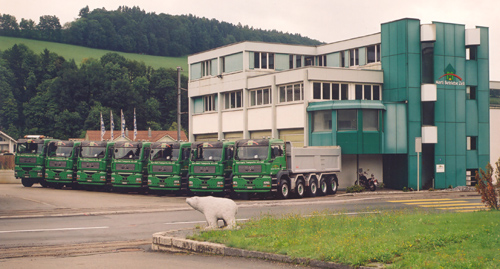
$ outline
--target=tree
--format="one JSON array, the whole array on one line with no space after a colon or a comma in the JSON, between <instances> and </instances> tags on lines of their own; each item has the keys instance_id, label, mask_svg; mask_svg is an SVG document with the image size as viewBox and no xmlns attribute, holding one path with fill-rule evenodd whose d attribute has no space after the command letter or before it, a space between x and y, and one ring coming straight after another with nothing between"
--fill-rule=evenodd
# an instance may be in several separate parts
<instances>
[{"instance_id":1,"label":"tree","mask_svg":"<svg viewBox=\"0 0 500 269\"><path fill-rule=\"evenodd\" d=\"M7 36L18 36L19 34L19 26L15 17L7 14L3 14L0 18L0 34Z\"/></svg>"},{"instance_id":2,"label":"tree","mask_svg":"<svg viewBox=\"0 0 500 269\"><path fill-rule=\"evenodd\" d=\"M18 114L17 103L12 92L12 85L14 81L13 74L8 68L4 59L0 59L0 116L0 129L4 131L7 127L14 126L19 124L18 119Z\"/></svg>"},{"instance_id":3,"label":"tree","mask_svg":"<svg viewBox=\"0 0 500 269\"><path fill-rule=\"evenodd\" d=\"M40 30L41 36L42 39L46 40L59 42L61 39L61 28L60 22L58 17L49 15L43 15L45 16L41 16L39 21L38 28Z\"/></svg>"},{"instance_id":4,"label":"tree","mask_svg":"<svg viewBox=\"0 0 500 269\"><path fill-rule=\"evenodd\" d=\"M20 23L19 25L20 29L20 36L26 38L30 38L35 39L39 38L38 32L36 30L36 26L34 21L30 19L28 20L27 20L23 18Z\"/></svg>"}]
</instances>

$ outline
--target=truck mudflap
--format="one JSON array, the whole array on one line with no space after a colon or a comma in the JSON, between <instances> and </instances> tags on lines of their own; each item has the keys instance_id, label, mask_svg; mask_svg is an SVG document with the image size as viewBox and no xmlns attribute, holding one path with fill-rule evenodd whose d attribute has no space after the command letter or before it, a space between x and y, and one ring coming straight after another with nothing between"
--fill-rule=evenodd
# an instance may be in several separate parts
<instances>
[{"instance_id":1,"label":"truck mudflap","mask_svg":"<svg viewBox=\"0 0 500 269\"><path fill-rule=\"evenodd\" d=\"M235 176L233 179L233 190L236 192L269 192L276 188L272 182L276 182L269 176L257 177L244 177Z\"/></svg>"},{"instance_id":2,"label":"truck mudflap","mask_svg":"<svg viewBox=\"0 0 500 269\"><path fill-rule=\"evenodd\" d=\"M189 178L189 190L195 192L223 192L224 190L225 182L225 178L220 176L212 177L200 177L192 176L190 177Z\"/></svg>"}]
</instances>

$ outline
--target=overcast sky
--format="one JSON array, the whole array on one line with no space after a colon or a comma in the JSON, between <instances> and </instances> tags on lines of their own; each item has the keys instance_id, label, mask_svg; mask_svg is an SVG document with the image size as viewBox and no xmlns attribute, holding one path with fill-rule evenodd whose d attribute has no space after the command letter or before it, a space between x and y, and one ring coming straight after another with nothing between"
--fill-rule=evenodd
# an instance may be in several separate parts
<instances>
[{"instance_id":1,"label":"overcast sky","mask_svg":"<svg viewBox=\"0 0 500 269\"><path fill-rule=\"evenodd\" d=\"M465 24L467 28L474 28L476 25L490 27L490 80L500 81L500 52L494 48L500 48L500 0L421 0L417 1L399 0L276 0L176 0L88 0L84 1L64 0L27 0L18 2L10 0L0 0L0 13L14 15L20 23L21 18L31 19L38 23L39 17L43 15L54 15L58 17L62 25L77 18L80 9L88 5L90 9L103 8L107 10L115 10L120 6L138 6L147 12L162 13L174 15L192 14L199 17L211 18L235 24L239 23L257 28L281 31L291 33L296 33L327 43L380 32L380 24L402 18L413 18L420 19L421 23L429 23L435 21Z\"/></svg>"}]
</instances>

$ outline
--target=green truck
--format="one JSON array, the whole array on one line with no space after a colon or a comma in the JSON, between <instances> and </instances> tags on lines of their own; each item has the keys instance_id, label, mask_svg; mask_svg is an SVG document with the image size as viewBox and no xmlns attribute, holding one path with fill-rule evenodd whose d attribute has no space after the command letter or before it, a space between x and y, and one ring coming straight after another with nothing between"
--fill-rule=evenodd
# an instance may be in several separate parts
<instances>
[{"instance_id":1,"label":"green truck","mask_svg":"<svg viewBox=\"0 0 500 269\"><path fill-rule=\"evenodd\" d=\"M114 146L114 142L98 141L83 141L80 145L80 153L78 157L77 168L77 181L80 186L87 190L92 190L97 188L107 190L111 187L111 162Z\"/></svg>"},{"instance_id":2,"label":"green truck","mask_svg":"<svg viewBox=\"0 0 500 269\"><path fill-rule=\"evenodd\" d=\"M48 142L45 164L45 179L50 187L61 188L66 185L68 187L77 188L76 175L77 160L80 142L57 140Z\"/></svg>"},{"instance_id":3,"label":"green truck","mask_svg":"<svg viewBox=\"0 0 500 269\"><path fill-rule=\"evenodd\" d=\"M236 193L272 193L284 199L288 198L294 193L298 199L307 195L312 197L319 194L336 193L338 186L337 174L341 168L341 150L339 146L323 147L308 147L296 148L292 147L290 142L286 142L280 139L264 139L258 140L247 139L237 141L233 167L233 188Z\"/></svg>"},{"instance_id":4,"label":"green truck","mask_svg":"<svg viewBox=\"0 0 500 269\"><path fill-rule=\"evenodd\" d=\"M132 189L137 190L143 193L147 191L148 185L148 165L151 143L149 142L139 142L119 141L114 144L113 156L111 162L111 184L113 188L121 192L127 192Z\"/></svg>"},{"instance_id":5,"label":"green truck","mask_svg":"<svg viewBox=\"0 0 500 269\"><path fill-rule=\"evenodd\" d=\"M189 168L189 190L195 193L207 193L230 194L232 191L232 173L233 159L235 143L233 142L224 142L214 141L212 142L196 142L191 145L191 162Z\"/></svg>"},{"instance_id":6,"label":"green truck","mask_svg":"<svg viewBox=\"0 0 500 269\"><path fill-rule=\"evenodd\" d=\"M48 186L45 180L45 157L48 143L53 140L40 135L28 135L23 138L21 138L17 141L15 161L15 177L21 179L22 186L30 187L35 183L39 183L44 187Z\"/></svg>"},{"instance_id":7,"label":"green truck","mask_svg":"<svg viewBox=\"0 0 500 269\"><path fill-rule=\"evenodd\" d=\"M156 142L151 144L151 149L150 158L148 166L148 184L150 191L159 193L168 192L176 192L187 191L188 187L188 175L190 159L191 143L185 142Z\"/></svg>"}]
</instances>

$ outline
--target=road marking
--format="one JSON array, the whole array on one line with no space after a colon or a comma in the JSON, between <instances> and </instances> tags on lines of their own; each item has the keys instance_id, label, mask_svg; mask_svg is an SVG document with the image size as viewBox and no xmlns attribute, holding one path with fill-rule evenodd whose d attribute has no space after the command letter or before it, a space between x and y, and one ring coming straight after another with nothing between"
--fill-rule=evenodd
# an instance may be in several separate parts
<instances>
[{"instance_id":1,"label":"road marking","mask_svg":"<svg viewBox=\"0 0 500 269\"><path fill-rule=\"evenodd\" d=\"M450 210L463 209L485 209L487 208L483 205L481 206L472 206L456 207L450 207L436 208L438 209L447 210L448 208L448 210L452 209Z\"/></svg>"},{"instance_id":2,"label":"road marking","mask_svg":"<svg viewBox=\"0 0 500 269\"><path fill-rule=\"evenodd\" d=\"M445 206L450 207L463 206L467 206L467 205L471 206L475 206L484 205L481 203L453 203L451 204L443 204L425 205L420 205L420 207L440 207Z\"/></svg>"},{"instance_id":3,"label":"road marking","mask_svg":"<svg viewBox=\"0 0 500 269\"><path fill-rule=\"evenodd\" d=\"M389 201L387 202L401 203L410 202L427 201L451 201L451 199L446 198L444 199L423 199L407 200L395 200Z\"/></svg>"},{"instance_id":4,"label":"road marking","mask_svg":"<svg viewBox=\"0 0 500 269\"><path fill-rule=\"evenodd\" d=\"M171 222L165 223L163 224L169 225L186 224L193 224L202 223L206 223L206 221L190 221L186 222ZM236 219L236 221L247 221L250 219Z\"/></svg>"},{"instance_id":5,"label":"road marking","mask_svg":"<svg viewBox=\"0 0 500 269\"><path fill-rule=\"evenodd\" d=\"M435 204L442 204L455 203L459 202L463 203L467 203L467 201L458 201L449 200L451 201L447 201L429 202L419 202L405 203L403 204L410 205L418 205Z\"/></svg>"},{"instance_id":6,"label":"road marking","mask_svg":"<svg viewBox=\"0 0 500 269\"><path fill-rule=\"evenodd\" d=\"M12 233L31 232L38 232L57 231L64 231L81 230L100 229L107 229L110 227L106 226L102 226L104 227L86 227L68 228L62 228L46 229L42 229L24 230L18 230L4 231L0 231L0 233Z\"/></svg>"}]
</instances>

